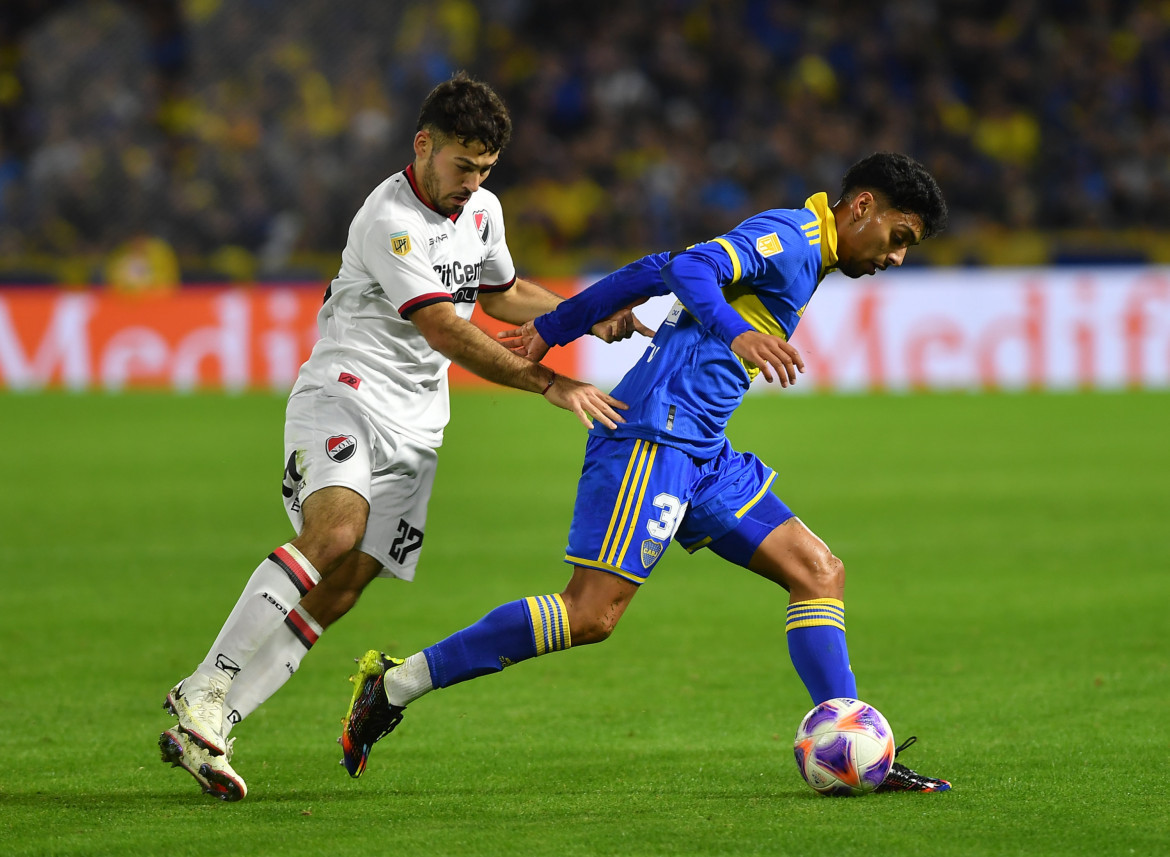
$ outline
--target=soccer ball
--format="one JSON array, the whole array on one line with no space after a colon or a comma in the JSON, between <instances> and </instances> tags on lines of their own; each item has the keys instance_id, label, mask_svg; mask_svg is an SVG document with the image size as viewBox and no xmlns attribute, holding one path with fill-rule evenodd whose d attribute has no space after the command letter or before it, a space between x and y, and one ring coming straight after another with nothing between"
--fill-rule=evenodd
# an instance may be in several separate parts
<instances>
[{"instance_id":1,"label":"soccer ball","mask_svg":"<svg viewBox=\"0 0 1170 857\"><path fill-rule=\"evenodd\" d=\"M883 715L873 707L861 701L848 698L834 698L819 704L804 717L796 733L794 751L798 769L808 785L821 794L836 796L857 796L874 791L885 779L894 761L895 749L892 730Z\"/></svg>"}]
</instances>

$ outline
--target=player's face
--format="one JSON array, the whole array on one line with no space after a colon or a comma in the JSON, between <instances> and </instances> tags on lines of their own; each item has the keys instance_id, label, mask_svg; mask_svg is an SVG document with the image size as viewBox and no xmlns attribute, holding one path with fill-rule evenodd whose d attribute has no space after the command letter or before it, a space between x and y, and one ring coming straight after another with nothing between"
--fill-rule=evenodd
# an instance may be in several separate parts
<instances>
[{"instance_id":1,"label":"player's face","mask_svg":"<svg viewBox=\"0 0 1170 857\"><path fill-rule=\"evenodd\" d=\"M462 210L473 192L478 189L498 160L499 152L488 153L481 143L472 140L468 146L455 139L446 140L440 147L435 136L426 130L417 132L415 140L415 169L419 187L430 204L443 215L450 216Z\"/></svg>"},{"instance_id":2,"label":"player's face","mask_svg":"<svg viewBox=\"0 0 1170 857\"><path fill-rule=\"evenodd\" d=\"M855 278L873 274L890 266L901 266L909 247L920 242L924 229L922 217L885 206L869 192L862 191L850 204L849 218L838 227L838 268L849 277Z\"/></svg>"}]
</instances>

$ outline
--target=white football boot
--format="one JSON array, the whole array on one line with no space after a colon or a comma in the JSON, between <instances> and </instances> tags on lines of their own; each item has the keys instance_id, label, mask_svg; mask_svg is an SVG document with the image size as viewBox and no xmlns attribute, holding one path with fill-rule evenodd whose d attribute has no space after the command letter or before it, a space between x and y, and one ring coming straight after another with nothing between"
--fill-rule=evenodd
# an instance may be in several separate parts
<instances>
[{"instance_id":1,"label":"white football boot","mask_svg":"<svg viewBox=\"0 0 1170 857\"><path fill-rule=\"evenodd\" d=\"M184 769L195 779L204 793L224 801L233 802L243 799L247 793L246 783L230 765L235 738L227 740L226 753L213 757L178 728L171 728L161 734L158 742L163 761Z\"/></svg>"},{"instance_id":2,"label":"white football boot","mask_svg":"<svg viewBox=\"0 0 1170 857\"><path fill-rule=\"evenodd\" d=\"M168 694L164 703L164 708L178 718L178 727L197 744L213 756L223 755L226 751L226 741L222 733L222 724L224 717L224 701L230 684L226 679L205 676L197 672L176 685Z\"/></svg>"}]
</instances>

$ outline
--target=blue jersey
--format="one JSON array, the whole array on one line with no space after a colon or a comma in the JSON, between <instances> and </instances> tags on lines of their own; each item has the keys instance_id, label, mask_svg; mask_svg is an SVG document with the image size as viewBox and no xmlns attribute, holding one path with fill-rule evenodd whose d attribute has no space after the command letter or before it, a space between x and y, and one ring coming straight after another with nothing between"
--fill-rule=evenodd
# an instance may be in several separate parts
<instances>
[{"instance_id":1,"label":"blue jersey","mask_svg":"<svg viewBox=\"0 0 1170 857\"><path fill-rule=\"evenodd\" d=\"M736 325L716 323L715 314L730 309L746 328L790 338L821 279L836 263L836 225L825 193L808 198L805 208L767 210L748 219L726 234L677 254L656 254L632 263L591 287L609 290L627 305L634 295L663 294L673 290L680 298L640 359L626 374L611 394L631 407L621 415L627 420L612 431L598 424L591 433L604 437L639 438L674 447L702 460L712 458L723 447L726 424L760 369L739 359L728 347ZM685 260L693 268L700 261L712 268L726 305L699 310L689 305L670 269Z\"/></svg>"}]
</instances>

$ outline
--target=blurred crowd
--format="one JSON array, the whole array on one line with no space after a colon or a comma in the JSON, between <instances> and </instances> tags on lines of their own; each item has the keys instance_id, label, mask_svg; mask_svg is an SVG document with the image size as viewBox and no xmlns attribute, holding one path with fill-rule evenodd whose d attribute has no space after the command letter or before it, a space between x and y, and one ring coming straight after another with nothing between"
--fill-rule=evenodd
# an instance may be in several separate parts
<instances>
[{"instance_id":1,"label":"blurred crowd","mask_svg":"<svg viewBox=\"0 0 1170 857\"><path fill-rule=\"evenodd\" d=\"M523 271L602 270L649 249L677 248L713 236L759 209L799 205L812 191L835 191L846 166L874 150L908 151L935 172L951 205L951 234L1008 234L1039 229L1170 229L1170 5L1162 0L980 0L857 2L850 0L650 0L619 3L555 0L187 0L168 4L110 0L5 0L0 28L0 260L90 260L66 276L89 282L112 277L120 253L124 270L146 277L148 248L187 281L329 275L343 246L349 220L374 185L409 162L419 101L434 84L461 68L494 85L512 110L515 134L488 186L503 198L513 253Z\"/></svg>"}]
</instances>

